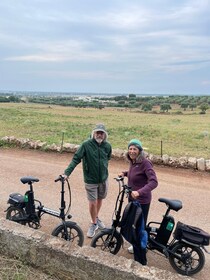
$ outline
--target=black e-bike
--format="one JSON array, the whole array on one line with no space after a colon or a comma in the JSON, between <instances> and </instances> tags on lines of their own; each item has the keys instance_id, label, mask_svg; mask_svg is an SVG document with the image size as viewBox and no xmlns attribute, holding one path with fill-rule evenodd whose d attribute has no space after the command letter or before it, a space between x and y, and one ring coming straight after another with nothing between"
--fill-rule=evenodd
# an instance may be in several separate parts
<instances>
[{"instance_id":1,"label":"black e-bike","mask_svg":"<svg viewBox=\"0 0 210 280\"><path fill-rule=\"evenodd\" d=\"M163 256L169 259L169 262L174 269L180 274L189 276L199 272L203 267L205 263L205 256L203 252L209 253L204 246L209 245L210 235L202 230L201 229L178 222L175 229L175 220L169 213L171 210L178 211L182 208L182 202L179 200L174 200L163 198L159 198L159 202L166 204L167 208L161 222L149 222L146 227L146 229L148 236L147 250L158 251ZM124 183L123 177L119 177L115 180L119 183L119 192L116 201L112 224L111 228L104 229L96 234L93 238L91 244L92 247L114 254L118 253L123 244L123 238L118 228L120 228L121 215L122 207L125 195L131 192L131 188ZM169 241L172 234L173 231L173 237L171 241Z\"/></svg>"},{"instance_id":2,"label":"black e-bike","mask_svg":"<svg viewBox=\"0 0 210 280\"><path fill-rule=\"evenodd\" d=\"M60 206L59 211L54 210L46 207L38 200L34 198L33 183L39 182L39 179L31 176L27 177L23 177L19 180L24 184L28 184L29 188L30 189L25 192L25 196L19 193L10 193L8 201L9 207L5 210L6 214L6 219L16 222L23 225L27 225L32 228L36 229L40 228L40 224L41 218L43 214L48 214L55 217L60 219L61 223L55 227L51 234L54 236L57 236L70 242L75 245L82 246L84 242L84 235L82 230L76 223L72 221L66 220L66 218L70 219L73 217L68 213L71 205L71 193L69 181L64 178L61 174L54 182L61 182L61 193ZM65 183L67 183L69 192L69 203L66 213L65 211L66 207L65 198L65 188L64 190Z\"/></svg>"}]
</instances>

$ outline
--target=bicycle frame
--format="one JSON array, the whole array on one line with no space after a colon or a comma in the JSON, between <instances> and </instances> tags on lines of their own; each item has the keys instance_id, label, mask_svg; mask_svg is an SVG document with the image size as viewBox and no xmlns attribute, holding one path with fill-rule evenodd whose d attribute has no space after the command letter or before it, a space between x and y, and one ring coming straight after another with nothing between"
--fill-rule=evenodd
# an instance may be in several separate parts
<instances>
[{"instance_id":1,"label":"bicycle frame","mask_svg":"<svg viewBox=\"0 0 210 280\"><path fill-rule=\"evenodd\" d=\"M66 214L69 219L73 216L69 215L68 216L65 212L66 207L65 196L64 184L65 180L62 176L60 176L54 181L56 182L61 181L61 202L60 211L58 211L42 206L38 206L38 208L40 215L44 214L48 214L52 216L57 217L64 221L65 221L66 216ZM69 189L69 193L70 195L70 190L69 183L67 180L67 182ZM69 207L70 209L71 200L69 203ZM71 199L71 194L70 197Z\"/></svg>"},{"instance_id":2,"label":"bicycle frame","mask_svg":"<svg viewBox=\"0 0 210 280\"><path fill-rule=\"evenodd\" d=\"M165 214L164 214L161 222L156 222L152 221L147 224L146 229L148 233L149 237L150 237L150 233L152 233L153 238L148 238L150 242L155 245L155 249L156 249L161 252L162 252L163 248L165 250L169 246L173 245L175 239L170 242L172 243L168 244L169 240L173 231L175 225L175 221L173 216L169 215L169 214L171 210L178 211L182 208L182 202L178 200L171 200L163 198L159 198L159 201L164 203L168 206L167 207ZM149 249L152 249L152 245L151 248Z\"/></svg>"},{"instance_id":3,"label":"bicycle frame","mask_svg":"<svg viewBox=\"0 0 210 280\"><path fill-rule=\"evenodd\" d=\"M70 219L72 216L65 213L66 206L65 199L65 195L64 184L65 180L64 177L60 176L54 181L56 182L61 181L61 204L59 210L61 211L57 211L46 207L44 207L40 201L35 199L34 197L33 184L35 182L39 182L39 179L32 177L25 177L21 178L21 182L24 184L28 183L29 187L29 191L28 189L23 197L21 194L15 193L16 194L11 194L9 199L8 202L12 205L16 205L21 208L26 210L25 211L25 215L23 217L19 217L15 218L15 221L18 222L34 223L34 224L37 229L40 225L40 221L41 217L43 214L47 214L61 219L61 220L65 222L66 216ZM67 180L67 182L69 189L69 195L71 201L71 199L69 183ZM70 200L68 210L69 210L71 202ZM35 205L35 202L38 202L38 206ZM18 198L12 196L17 196L18 194Z\"/></svg>"},{"instance_id":4,"label":"bicycle frame","mask_svg":"<svg viewBox=\"0 0 210 280\"><path fill-rule=\"evenodd\" d=\"M95 241L97 242L98 238L102 237L102 250L108 250L110 253L115 254L120 250L120 248L123 244L123 238L121 234L117 229L117 227L120 227L120 222L122 207L124 200L125 194L129 192L130 188L126 185L124 183L124 178L122 177L117 177L119 178L114 178L119 184L119 192L117 197L114 211L112 220L112 224L111 228L107 228L103 229L94 236L91 242L91 247L97 247L97 245Z\"/></svg>"},{"instance_id":5,"label":"bicycle frame","mask_svg":"<svg viewBox=\"0 0 210 280\"><path fill-rule=\"evenodd\" d=\"M122 208L124 200L125 195L127 195L130 191L130 187L124 184L124 178L122 177L117 177L119 178L115 178L115 179L119 184L119 191L116 202L115 207L115 212L114 210L115 215L115 219L113 219L112 227L117 228L119 225L121 216ZM122 189L121 191L120 189L121 187ZM118 203L119 201L119 205L118 207Z\"/></svg>"}]
</instances>

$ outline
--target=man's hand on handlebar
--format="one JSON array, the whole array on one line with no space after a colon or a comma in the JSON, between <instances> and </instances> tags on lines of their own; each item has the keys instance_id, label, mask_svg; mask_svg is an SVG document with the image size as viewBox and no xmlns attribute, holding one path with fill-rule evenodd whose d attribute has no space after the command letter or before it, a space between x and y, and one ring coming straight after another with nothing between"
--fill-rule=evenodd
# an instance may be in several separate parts
<instances>
[{"instance_id":1,"label":"man's hand on handlebar","mask_svg":"<svg viewBox=\"0 0 210 280\"><path fill-rule=\"evenodd\" d=\"M68 180L69 178L70 177L65 174L64 174L61 176L65 179L63 180Z\"/></svg>"},{"instance_id":2,"label":"man's hand on handlebar","mask_svg":"<svg viewBox=\"0 0 210 280\"><path fill-rule=\"evenodd\" d=\"M68 176L64 174L63 175L59 175L58 178L55 179L55 182L61 181L65 181L68 180L69 176Z\"/></svg>"}]
</instances>

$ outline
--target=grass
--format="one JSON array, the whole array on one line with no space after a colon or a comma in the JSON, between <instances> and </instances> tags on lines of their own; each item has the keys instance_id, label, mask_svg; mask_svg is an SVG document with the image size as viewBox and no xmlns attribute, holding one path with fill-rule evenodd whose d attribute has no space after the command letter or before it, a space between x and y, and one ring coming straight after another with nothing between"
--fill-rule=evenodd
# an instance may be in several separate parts
<instances>
[{"instance_id":1,"label":"grass","mask_svg":"<svg viewBox=\"0 0 210 280\"><path fill-rule=\"evenodd\" d=\"M56 277L53 277L44 273L25 264L18 260L4 256L0 255L0 279L3 280L35 280L33 279L40 280L60 280Z\"/></svg>"},{"instance_id":2,"label":"grass","mask_svg":"<svg viewBox=\"0 0 210 280\"><path fill-rule=\"evenodd\" d=\"M165 154L178 157L185 156L190 156L210 158L210 111L202 115L195 111L183 111L183 114L177 114L177 109L171 110L170 114L150 113L143 113L135 109L132 110L115 108L106 108L101 110L88 108L77 108L57 106L51 106L40 104L22 104L0 103L0 138L7 136L14 136L17 138L28 138L34 140L40 140L49 144L55 143L60 144L62 140L62 136L64 136L64 142L75 144L79 144L89 137L92 130L96 123L102 122L106 125L109 135L109 140L114 148L127 149L127 144L131 138L139 138L142 142L144 147L148 152L156 155Z\"/></svg>"}]
</instances>

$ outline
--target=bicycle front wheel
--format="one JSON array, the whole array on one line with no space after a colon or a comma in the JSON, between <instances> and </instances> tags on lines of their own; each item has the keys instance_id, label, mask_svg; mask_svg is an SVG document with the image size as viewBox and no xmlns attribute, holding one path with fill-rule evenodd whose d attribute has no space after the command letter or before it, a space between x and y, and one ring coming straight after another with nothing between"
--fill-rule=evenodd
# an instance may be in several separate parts
<instances>
[{"instance_id":1,"label":"bicycle front wheel","mask_svg":"<svg viewBox=\"0 0 210 280\"><path fill-rule=\"evenodd\" d=\"M53 236L59 237L68 241L75 245L80 246L80 247L83 246L84 240L84 235L82 229L75 223L67 221L61 224L54 229L52 233Z\"/></svg>"},{"instance_id":2,"label":"bicycle front wheel","mask_svg":"<svg viewBox=\"0 0 210 280\"><path fill-rule=\"evenodd\" d=\"M121 234L115 229L111 229L111 228L109 229L105 229L100 232L97 233L93 238L90 245L91 245L91 247L97 248L103 251L105 251L115 255L116 254L118 253L123 243L123 240Z\"/></svg>"}]
</instances>

